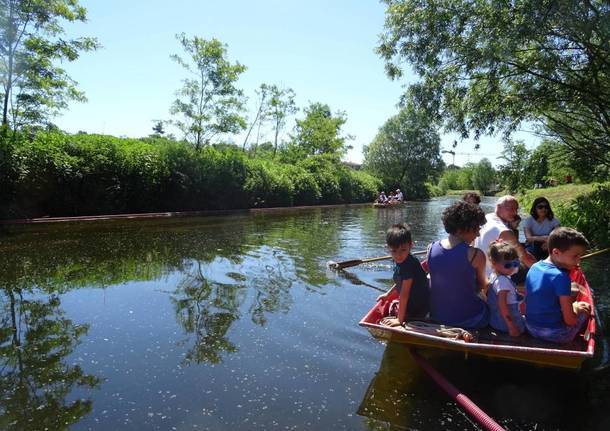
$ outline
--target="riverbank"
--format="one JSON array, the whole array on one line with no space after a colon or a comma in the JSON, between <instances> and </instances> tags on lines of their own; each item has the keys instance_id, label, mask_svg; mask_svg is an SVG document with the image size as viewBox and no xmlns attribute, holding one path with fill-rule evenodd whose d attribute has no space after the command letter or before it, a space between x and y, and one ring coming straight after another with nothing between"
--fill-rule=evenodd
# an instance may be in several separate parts
<instances>
[{"instance_id":1,"label":"riverbank","mask_svg":"<svg viewBox=\"0 0 610 431\"><path fill-rule=\"evenodd\" d=\"M105 135L71 134L53 131L19 135L11 140L0 140L0 219L26 219L46 217L69 217L120 214L180 212L322 205L372 202L381 188L381 181L367 173L349 168L335 154L311 155L294 161L262 151L252 154L232 145L211 145L197 150L187 143L159 137L138 139L120 138Z\"/></svg>"},{"instance_id":2,"label":"riverbank","mask_svg":"<svg viewBox=\"0 0 610 431\"><path fill-rule=\"evenodd\" d=\"M526 211L528 212L535 197L543 196L549 200L555 215L560 221L562 225L572 227L582 232L591 243L592 247L603 248L610 246L610 183L569 184L553 187L527 190L517 195L520 205Z\"/></svg>"}]
</instances>

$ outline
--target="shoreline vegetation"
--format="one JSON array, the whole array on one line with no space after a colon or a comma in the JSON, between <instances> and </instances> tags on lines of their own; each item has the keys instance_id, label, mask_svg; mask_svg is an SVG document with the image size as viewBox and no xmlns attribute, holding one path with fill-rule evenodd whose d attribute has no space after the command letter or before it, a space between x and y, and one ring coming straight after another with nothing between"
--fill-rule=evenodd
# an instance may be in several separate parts
<instances>
[{"instance_id":1,"label":"shoreline vegetation","mask_svg":"<svg viewBox=\"0 0 610 431\"><path fill-rule=\"evenodd\" d=\"M83 216L142 213L224 210L372 202L381 186L381 181L367 173L350 168L331 155L313 155L294 163L284 163L280 160L253 156L232 145L210 145L198 150L188 143L158 137L137 139L101 135L79 134L72 135L56 131L46 131L30 136L21 133L18 140L4 140L0 144L0 219Z\"/></svg>"}]
</instances>

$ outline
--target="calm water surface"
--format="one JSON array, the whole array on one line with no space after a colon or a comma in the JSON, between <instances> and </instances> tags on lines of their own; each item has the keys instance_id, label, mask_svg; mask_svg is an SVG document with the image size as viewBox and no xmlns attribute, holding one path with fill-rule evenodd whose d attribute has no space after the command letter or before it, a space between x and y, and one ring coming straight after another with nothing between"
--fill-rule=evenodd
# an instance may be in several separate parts
<instances>
[{"instance_id":1,"label":"calm water surface","mask_svg":"<svg viewBox=\"0 0 610 431\"><path fill-rule=\"evenodd\" d=\"M335 276L324 270L326 261L384 255L384 232L390 224L404 220L411 224L417 250L442 235L440 212L452 200L445 198L428 202L410 203L403 209L382 210L360 207L300 210L189 219L121 221L4 228L0 231L0 371L0 429L15 430L272 430L380 430L395 429L448 430L478 429L416 366L403 346L381 344L356 324L382 289L388 289L392 272L389 263L357 267ZM490 414L510 430L610 429L610 369L580 374L439 353L428 355L435 366ZM596 292L601 319L610 326L609 257L593 258L583 265Z\"/></svg>"}]
</instances>

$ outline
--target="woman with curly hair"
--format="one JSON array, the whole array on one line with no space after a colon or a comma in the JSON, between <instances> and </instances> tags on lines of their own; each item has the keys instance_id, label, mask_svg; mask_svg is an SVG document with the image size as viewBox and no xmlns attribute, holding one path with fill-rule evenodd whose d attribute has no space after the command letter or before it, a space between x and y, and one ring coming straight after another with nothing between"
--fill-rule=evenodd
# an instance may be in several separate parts
<instances>
[{"instance_id":1,"label":"woman with curly hair","mask_svg":"<svg viewBox=\"0 0 610 431\"><path fill-rule=\"evenodd\" d=\"M489 321L489 312L486 302L479 296L479 292L485 293L487 286L487 279L485 271L486 263L486 257L484 252L470 245L479 234L480 227L486 222L485 215L478 206L464 201L457 201L442 212L442 221L445 229L448 234L448 238L432 243L428 251L428 266L431 281L430 300L431 318L439 323L467 328L479 328L487 326Z\"/></svg>"},{"instance_id":2,"label":"woman with curly hair","mask_svg":"<svg viewBox=\"0 0 610 431\"><path fill-rule=\"evenodd\" d=\"M524 222L523 226L526 239L526 249L535 256L537 260L545 259L548 255L547 241L550 234L555 228L560 226L560 222L555 218L549 202L545 197L538 197L533 202L530 211L530 216Z\"/></svg>"}]
</instances>

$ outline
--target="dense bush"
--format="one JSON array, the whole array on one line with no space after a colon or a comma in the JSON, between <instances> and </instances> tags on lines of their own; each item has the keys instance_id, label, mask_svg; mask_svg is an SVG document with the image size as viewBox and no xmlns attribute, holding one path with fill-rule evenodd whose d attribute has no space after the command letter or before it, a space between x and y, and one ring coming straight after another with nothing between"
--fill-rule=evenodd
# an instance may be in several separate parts
<instances>
[{"instance_id":1,"label":"dense bush","mask_svg":"<svg viewBox=\"0 0 610 431\"><path fill-rule=\"evenodd\" d=\"M250 158L236 147L230 145L208 146L198 151L188 144L160 138L132 139L83 134L71 135L54 131L38 133L30 137L19 136L17 141L5 139L0 142L0 217L66 216L138 212L198 210L344 203L372 201L380 187L380 181L370 175L350 169L335 158L327 156L310 156L293 165L257 158Z\"/></svg>"},{"instance_id":2,"label":"dense bush","mask_svg":"<svg viewBox=\"0 0 610 431\"><path fill-rule=\"evenodd\" d=\"M559 204L554 212L563 226L570 226L580 231L587 237L594 247L605 247L610 246L610 183L606 183L597 186L596 190L590 193L579 196L567 203Z\"/></svg>"}]
</instances>

